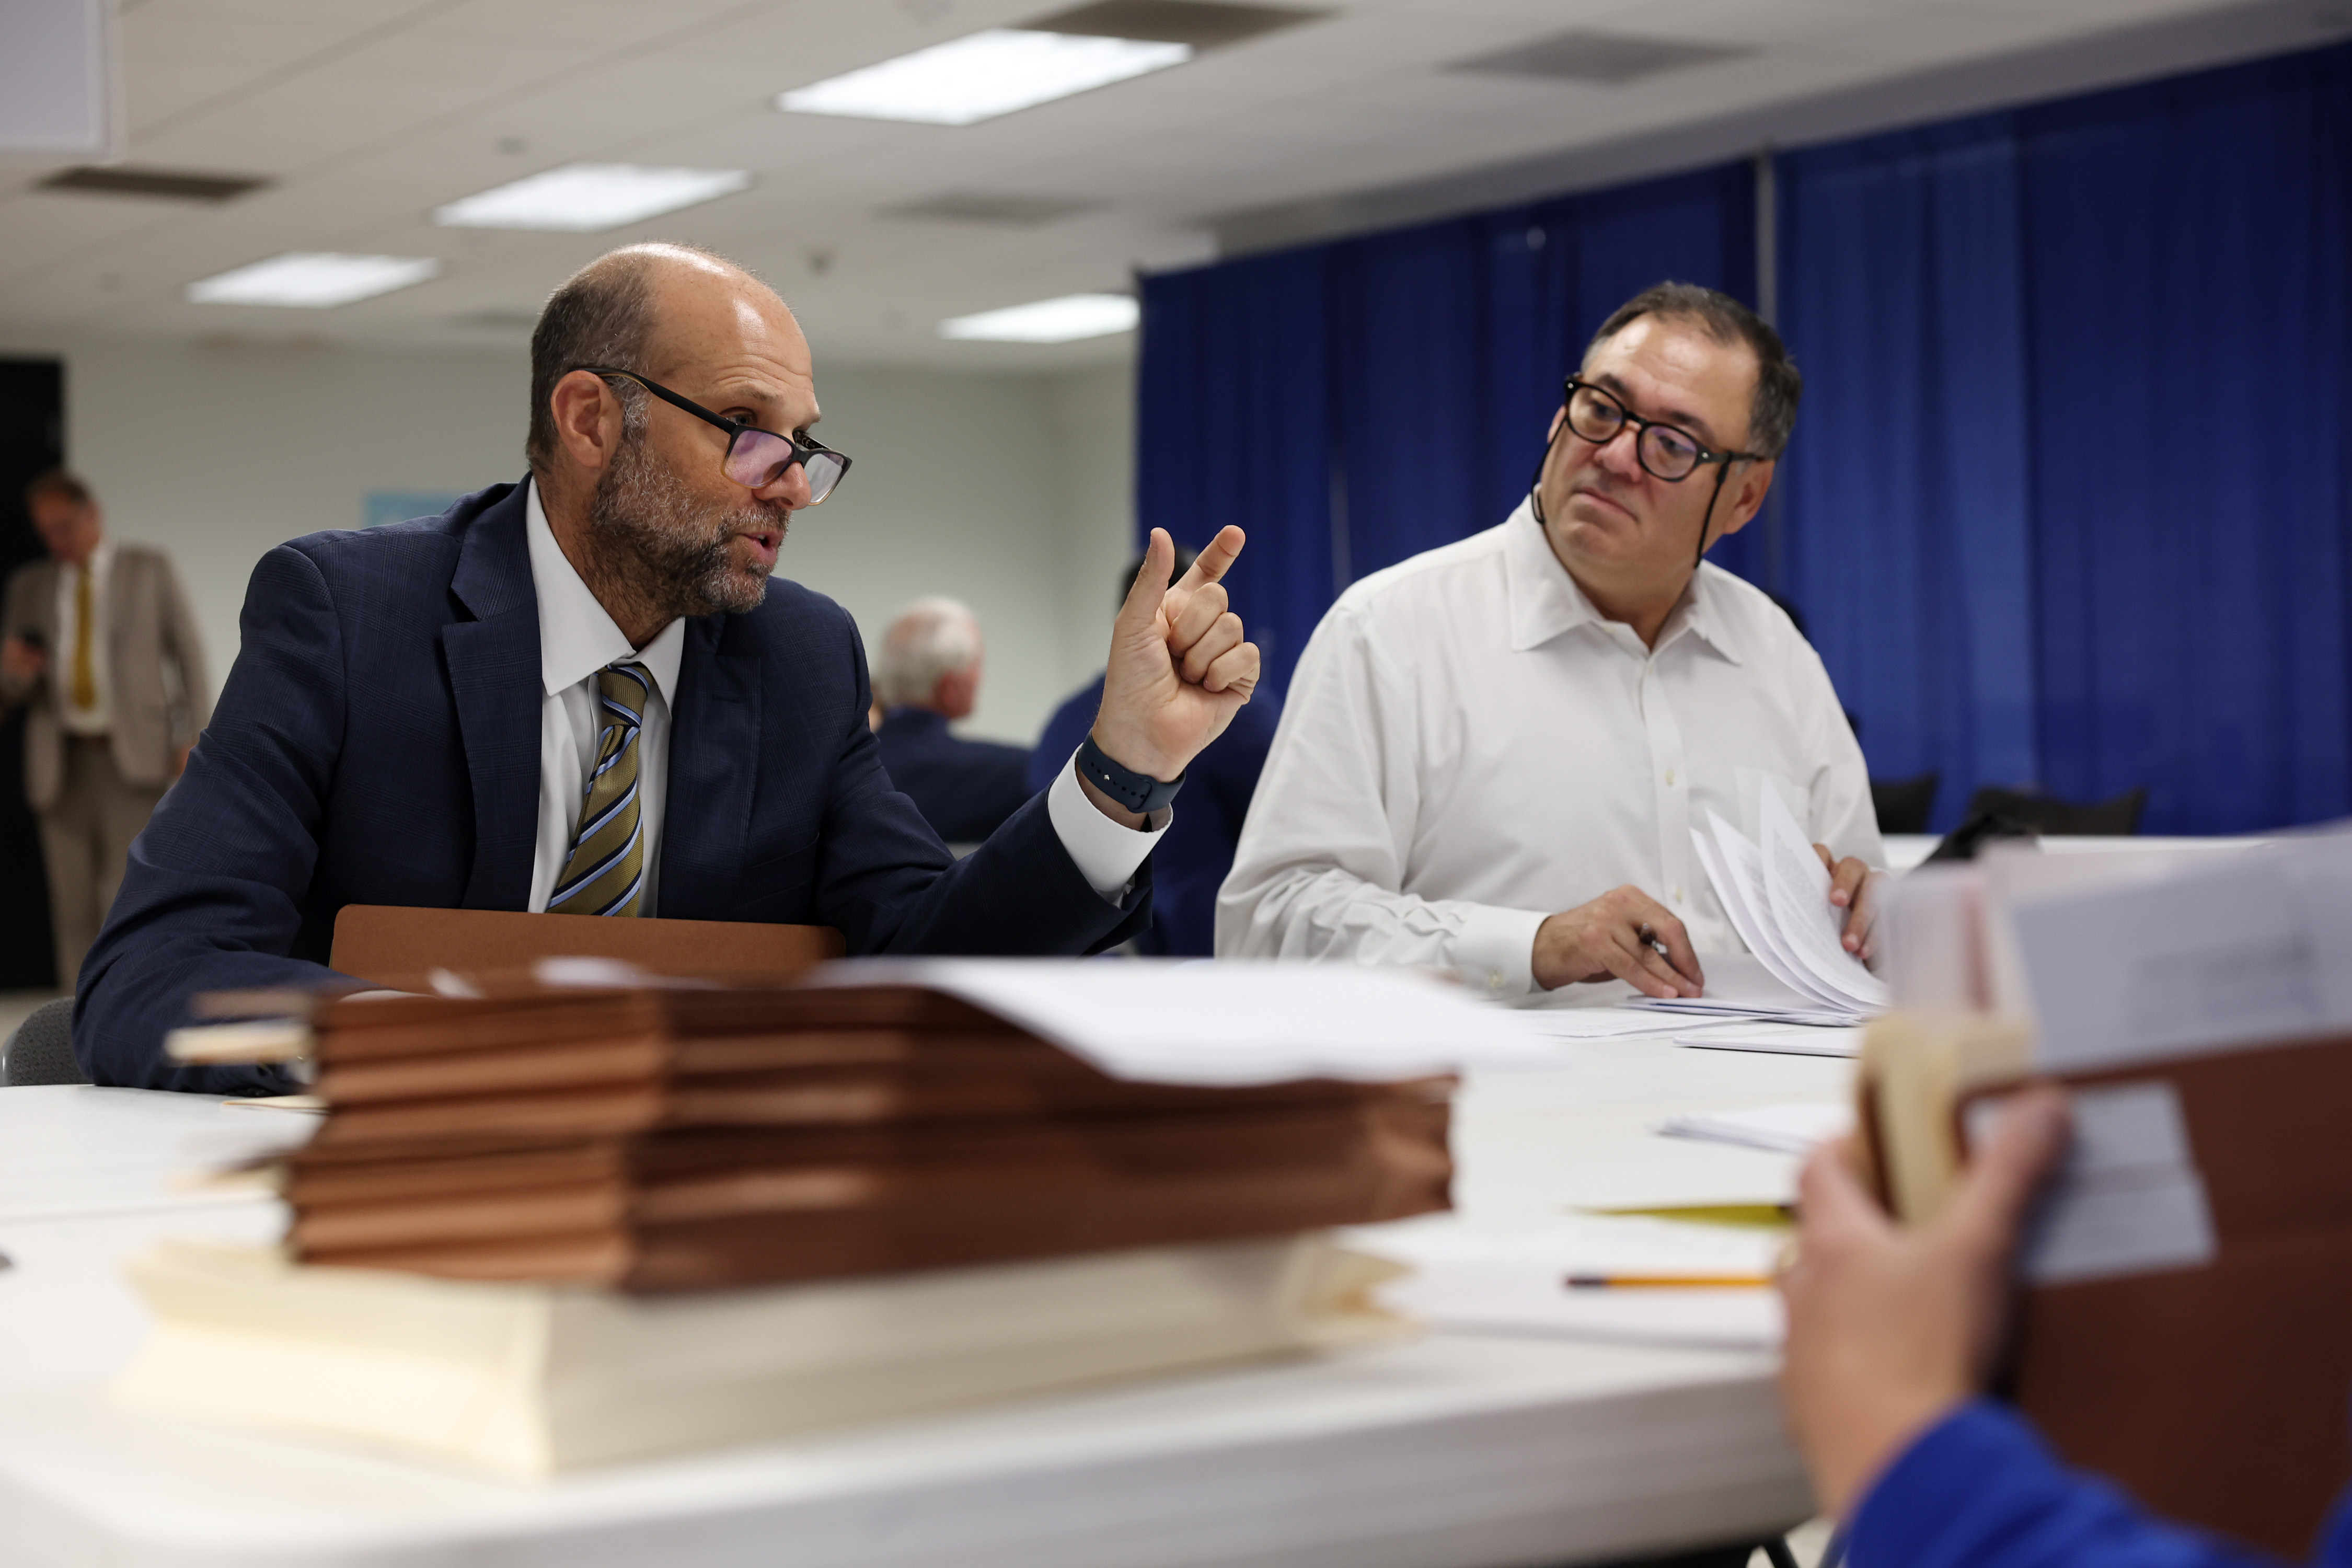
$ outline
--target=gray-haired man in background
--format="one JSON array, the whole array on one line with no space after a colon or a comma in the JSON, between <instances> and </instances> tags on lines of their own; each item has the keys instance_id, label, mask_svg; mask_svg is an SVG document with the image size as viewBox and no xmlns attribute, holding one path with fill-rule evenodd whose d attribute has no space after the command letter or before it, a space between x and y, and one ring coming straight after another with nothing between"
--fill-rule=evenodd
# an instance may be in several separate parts
<instances>
[{"instance_id":1,"label":"gray-haired man in background","mask_svg":"<svg viewBox=\"0 0 2352 1568\"><path fill-rule=\"evenodd\" d=\"M1026 748L956 736L948 726L969 716L976 705L985 648L977 619L968 606L951 598L934 595L914 600L898 611L885 635L874 664L874 693L885 715L877 735L884 766L897 788L910 797L937 833L952 846L984 840L1029 798Z\"/></svg>"}]
</instances>

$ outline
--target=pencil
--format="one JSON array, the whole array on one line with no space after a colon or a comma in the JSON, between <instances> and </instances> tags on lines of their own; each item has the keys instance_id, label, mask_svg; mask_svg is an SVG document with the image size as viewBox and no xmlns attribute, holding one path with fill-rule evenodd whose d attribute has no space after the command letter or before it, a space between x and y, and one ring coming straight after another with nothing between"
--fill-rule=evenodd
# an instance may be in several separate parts
<instances>
[{"instance_id":1,"label":"pencil","mask_svg":"<svg viewBox=\"0 0 2352 1568\"><path fill-rule=\"evenodd\" d=\"M1760 1275L1698 1276L1570 1275L1564 1281L1570 1289L1753 1289L1768 1287L1772 1283L1769 1278Z\"/></svg>"}]
</instances>

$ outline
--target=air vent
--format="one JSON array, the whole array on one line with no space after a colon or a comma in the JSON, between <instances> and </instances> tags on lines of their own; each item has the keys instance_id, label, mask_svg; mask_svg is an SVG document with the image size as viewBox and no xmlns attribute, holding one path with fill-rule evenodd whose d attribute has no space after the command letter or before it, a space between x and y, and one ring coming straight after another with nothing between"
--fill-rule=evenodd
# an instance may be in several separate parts
<instances>
[{"instance_id":1,"label":"air vent","mask_svg":"<svg viewBox=\"0 0 2352 1568\"><path fill-rule=\"evenodd\" d=\"M1018 23L1023 28L1074 35L1185 44L1202 51L1233 44L1328 15L1322 9L1220 3L1216 0L1098 0L1095 2Z\"/></svg>"},{"instance_id":2,"label":"air vent","mask_svg":"<svg viewBox=\"0 0 2352 1568\"><path fill-rule=\"evenodd\" d=\"M947 192L920 200L879 209L878 216L1023 227L1034 226L1099 206L1100 203L1052 197L964 192Z\"/></svg>"},{"instance_id":3,"label":"air vent","mask_svg":"<svg viewBox=\"0 0 2352 1568\"><path fill-rule=\"evenodd\" d=\"M1566 32L1494 54L1454 63L1454 69L1616 85L1685 68L1750 56L1757 52L1753 47L1713 45L1578 30Z\"/></svg>"},{"instance_id":4,"label":"air vent","mask_svg":"<svg viewBox=\"0 0 2352 1568\"><path fill-rule=\"evenodd\" d=\"M227 202L270 184L265 177L224 175L116 165L79 167L64 170L39 182L38 189L219 204Z\"/></svg>"}]
</instances>

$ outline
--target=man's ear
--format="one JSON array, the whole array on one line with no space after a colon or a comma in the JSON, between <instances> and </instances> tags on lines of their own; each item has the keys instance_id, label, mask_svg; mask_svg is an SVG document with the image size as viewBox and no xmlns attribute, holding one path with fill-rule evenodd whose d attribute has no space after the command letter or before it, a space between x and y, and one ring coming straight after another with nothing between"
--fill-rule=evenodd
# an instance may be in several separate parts
<instances>
[{"instance_id":1,"label":"man's ear","mask_svg":"<svg viewBox=\"0 0 2352 1568\"><path fill-rule=\"evenodd\" d=\"M601 378L585 370L574 370L560 379L550 395L559 449L569 465L593 475L600 475L612 460L622 436L624 419L619 398Z\"/></svg>"},{"instance_id":2,"label":"man's ear","mask_svg":"<svg viewBox=\"0 0 2352 1568\"><path fill-rule=\"evenodd\" d=\"M1728 489L1733 501L1714 533L1717 538L1727 536L1739 531L1758 514L1768 493L1776 469L1776 459L1765 459L1739 464Z\"/></svg>"}]
</instances>

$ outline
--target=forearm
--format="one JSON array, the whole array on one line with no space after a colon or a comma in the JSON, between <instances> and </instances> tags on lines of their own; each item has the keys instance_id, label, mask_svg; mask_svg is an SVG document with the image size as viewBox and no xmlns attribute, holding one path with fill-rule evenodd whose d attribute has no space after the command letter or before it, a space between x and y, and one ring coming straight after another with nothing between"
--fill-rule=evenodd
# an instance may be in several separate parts
<instances>
[{"instance_id":1,"label":"forearm","mask_svg":"<svg viewBox=\"0 0 2352 1568\"><path fill-rule=\"evenodd\" d=\"M1916 1438L1875 1480L1853 1512L1849 1558L1853 1568L2257 1568L2270 1560L2152 1519L2107 1485L2066 1470L2018 1416L1988 1400L1966 1405Z\"/></svg>"},{"instance_id":2,"label":"forearm","mask_svg":"<svg viewBox=\"0 0 2352 1568\"><path fill-rule=\"evenodd\" d=\"M1304 860L1270 868L1239 861L1218 899L1216 951L1221 957L1275 957L1341 960L1369 964L1424 966L1450 971L1482 991L1503 995L1523 994L1533 988L1530 963L1535 935L1547 913L1457 900L1433 900L1396 891L1335 862Z\"/></svg>"}]
</instances>

